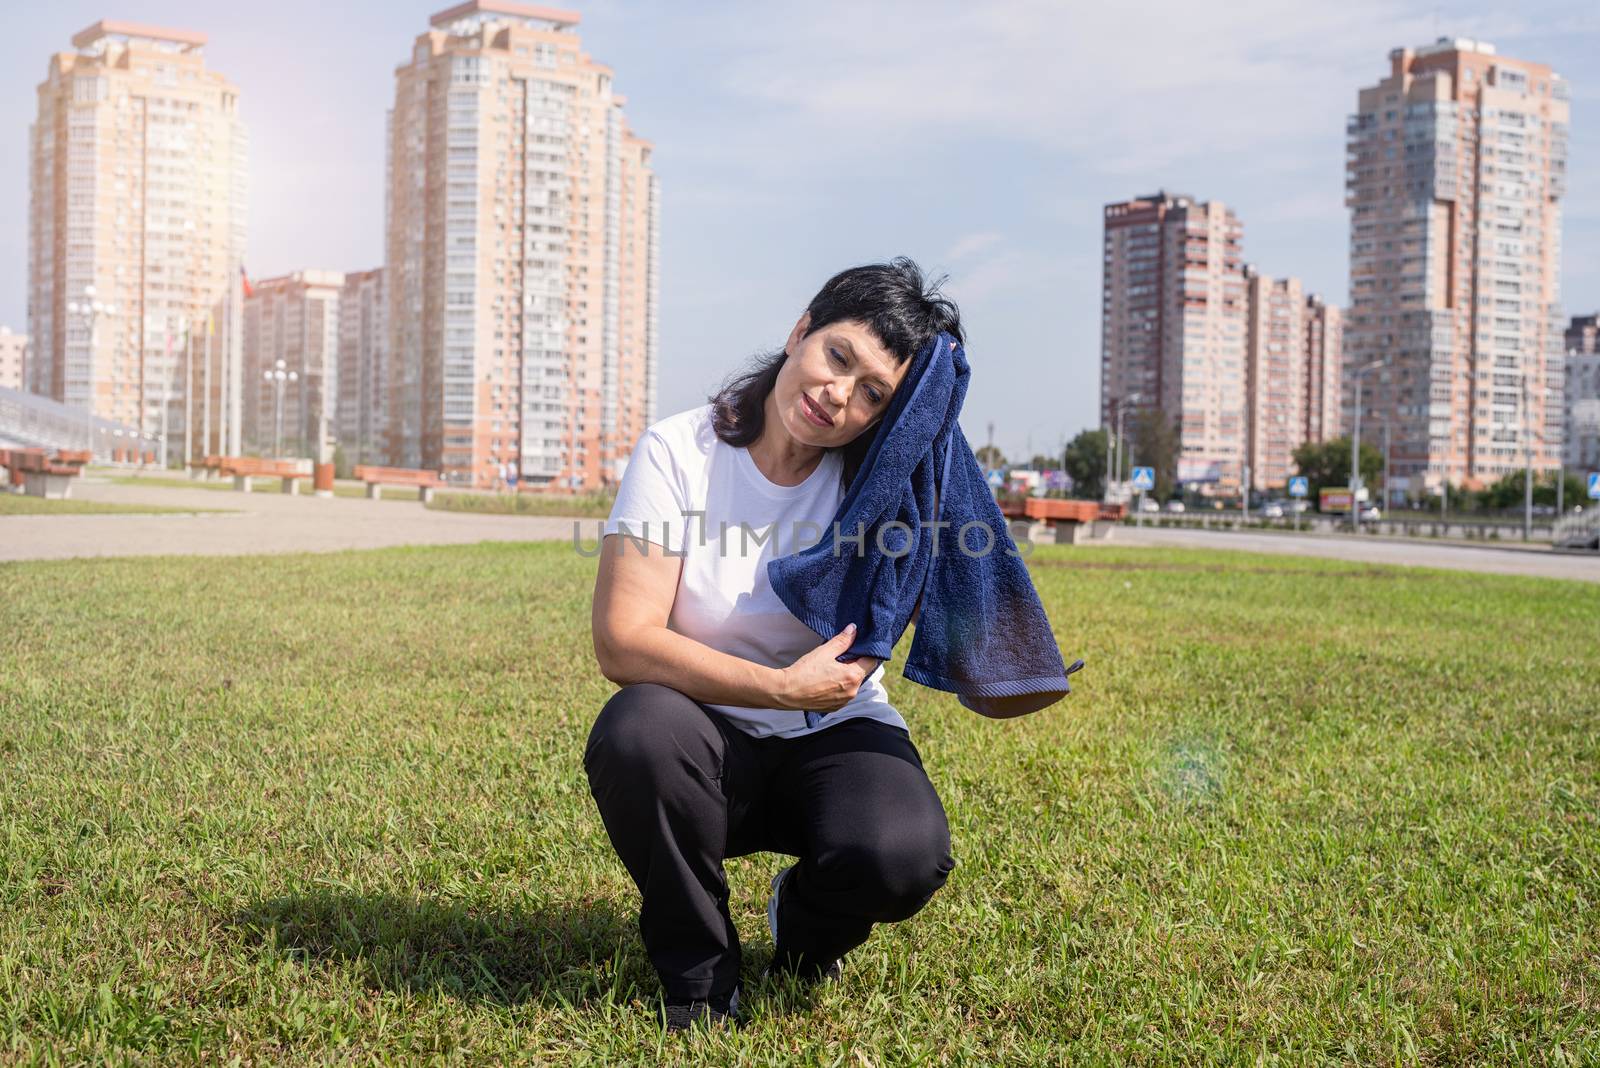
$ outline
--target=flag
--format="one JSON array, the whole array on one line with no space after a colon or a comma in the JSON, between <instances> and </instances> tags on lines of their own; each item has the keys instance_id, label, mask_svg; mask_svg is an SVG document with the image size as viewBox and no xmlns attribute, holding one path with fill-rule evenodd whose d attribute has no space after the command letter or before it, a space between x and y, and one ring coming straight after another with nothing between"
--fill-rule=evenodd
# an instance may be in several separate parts
<instances>
[{"instance_id":1,"label":"flag","mask_svg":"<svg viewBox=\"0 0 1600 1068\"><path fill-rule=\"evenodd\" d=\"M253 297L253 287L242 264L240 268L242 292L245 298Z\"/></svg>"}]
</instances>

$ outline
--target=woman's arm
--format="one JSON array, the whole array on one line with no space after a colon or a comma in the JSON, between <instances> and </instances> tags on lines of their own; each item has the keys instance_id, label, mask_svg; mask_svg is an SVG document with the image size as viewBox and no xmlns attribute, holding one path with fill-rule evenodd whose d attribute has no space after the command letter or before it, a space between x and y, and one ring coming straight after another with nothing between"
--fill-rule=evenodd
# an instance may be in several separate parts
<instances>
[{"instance_id":1,"label":"woman's arm","mask_svg":"<svg viewBox=\"0 0 1600 1068\"><path fill-rule=\"evenodd\" d=\"M821 644L788 668L769 667L712 648L666 627L681 575L682 557L668 555L657 543L620 543L621 534L603 537L592 614L592 638L601 673L620 686L647 681L669 686L703 703L762 708L833 710L846 705L879 661L869 658L841 664L835 658L848 648L854 635L845 633Z\"/></svg>"}]
</instances>

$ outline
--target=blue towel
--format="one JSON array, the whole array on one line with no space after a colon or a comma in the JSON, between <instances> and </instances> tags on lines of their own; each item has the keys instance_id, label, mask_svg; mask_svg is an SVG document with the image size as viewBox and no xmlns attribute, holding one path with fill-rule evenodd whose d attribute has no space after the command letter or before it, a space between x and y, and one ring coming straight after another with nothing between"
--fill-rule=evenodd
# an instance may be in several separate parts
<instances>
[{"instance_id":1,"label":"blue towel","mask_svg":"<svg viewBox=\"0 0 1600 1068\"><path fill-rule=\"evenodd\" d=\"M1044 709L1070 692L1067 676L1084 665L1081 660L1066 668L1034 585L958 421L971 372L961 344L944 333L917 354L834 518L834 525L817 545L768 561L771 588L793 614L826 640L856 622L855 641L840 661L865 656L887 660L921 599L916 631L902 675L922 685L954 693L967 708L998 719Z\"/></svg>"}]
</instances>

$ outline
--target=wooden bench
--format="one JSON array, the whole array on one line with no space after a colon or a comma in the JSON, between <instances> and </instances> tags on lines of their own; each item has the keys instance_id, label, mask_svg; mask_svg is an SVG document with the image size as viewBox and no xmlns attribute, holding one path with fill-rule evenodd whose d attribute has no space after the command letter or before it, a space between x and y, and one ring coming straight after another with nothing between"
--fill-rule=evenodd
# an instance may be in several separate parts
<instances>
[{"instance_id":1,"label":"wooden bench","mask_svg":"<svg viewBox=\"0 0 1600 1068\"><path fill-rule=\"evenodd\" d=\"M0 449L0 468L6 472L5 485L20 491L24 489L26 479L22 470L23 458L27 453L36 451L42 453L44 450L13 449Z\"/></svg>"},{"instance_id":2,"label":"wooden bench","mask_svg":"<svg viewBox=\"0 0 1600 1068\"><path fill-rule=\"evenodd\" d=\"M0 450L0 466L7 468L11 483L21 486L28 495L52 499L68 499L72 480L80 475L84 466L93 458L88 450L56 450L53 455L46 449L28 449Z\"/></svg>"},{"instance_id":3,"label":"wooden bench","mask_svg":"<svg viewBox=\"0 0 1600 1068\"><path fill-rule=\"evenodd\" d=\"M1128 513L1128 506L1124 504L1071 499L1004 497L997 502L1003 515L1010 519L1028 518L1040 520L1052 525L1061 522L1121 521Z\"/></svg>"},{"instance_id":4,"label":"wooden bench","mask_svg":"<svg viewBox=\"0 0 1600 1068\"><path fill-rule=\"evenodd\" d=\"M420 501L425 504L431 501L434 490L443 486L444 482L437 473L428 471L367 465L361 465L354 468L355 478L366 483L368 499L381 500L382 486L418 487Z\"/></svg>"},{"instance_id":5,"label":"wooden bench","mask_svg":"<svg viewBox=\"0 0 1600 1068\"><path fill-rule=\"evenodd\" d=\"M224 457L217 455L209 455L197 460L190 460L189 465L192 477L208 480L214 480L221 477L221 467Z\"/></svg>"},{"instance_id":6,"label":"wooden bench","mask_svg":"<svg viewBox=\"0 0 1600 1068\"><path fill-rule=\"evenodd\" d=\"M289 494L299 494L299 481L313 476L311 461L302 459L288 460L266 459L250 457L219 457L218 470L223 477L233 477L236 491L248 493L253 491L252 483L255 478L278 478L282 480L281 485L282 492Z\"/></svg>"},{"instance_id":7,"label":"wooden bench","mask_svg":"<svg viewBox=\"0 0 1600 1068\"><path fill-rule=\"evenodd\" d=\"M1053 498L1030 497L1025 499L1023 513L1025 517L1044 521L1051 526L1063 523L1080 523L1093 522L1100 518L1102 506L1099 501Z\"/></svg>"},{"instance_id":8,"label":"wooden bench","mask_svg":"<svg viewBox=\"0 0 1600 1068\"><path fill-rule=\"evenodd\" d=\"M1014 519L1013 538L1025 537L1033 541L1052 541L1058 544L1076 544L1090 537L1104 538L1109 536L1113 524L1125 515L1125 506L1092 500L1028 497L1020 502L1021 507L1006 514Z\"/></svg>"},{"instance_id":9,"label":"wooden bench","mask_svg":"<svg viewBox=\"0 0 1600 1068\"><path fill-rule=\"evenodd\" d=\"M1128 505L1123 503L1101 503L1100 508L1099 520L1110 522L1119 522L1128 516L1129 509Z\"/></svg>"}]
</instances>

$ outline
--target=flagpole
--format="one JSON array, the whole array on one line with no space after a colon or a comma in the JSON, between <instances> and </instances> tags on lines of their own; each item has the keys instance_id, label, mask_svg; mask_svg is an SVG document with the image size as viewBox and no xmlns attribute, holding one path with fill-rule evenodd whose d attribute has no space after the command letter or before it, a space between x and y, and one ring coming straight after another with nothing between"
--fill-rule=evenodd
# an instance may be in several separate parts
<instances>
[{"instance_id":1,"label":"flagpole","mask_svg":"<svg viewBox=\"0 0 1600 1068\"><path fill-rule=\"evenodd\" d=\"M169 325L165 334L165 347L164 351L161 413L159 423L159 466L164 472L168 465L168 441L171 380L173 376L173 338L169 320Z\"/></svg>"},{"instance_id":2,"label":"flagpole","mask_svg":"<svg viewBox=\"0 0 1600 1068\"><path fill-rule=\"evenodd\" d=\"M229 292L232 299L227 343L228 359L228 439L230 456L242 455L242 369L241 365L243 288L244 270L241 262L232 281Z\"/></svg>"},{"instance_id":3,"label":"flagpole","mask_svg":"<svg viewBox=\"0 0 1600 1068\"><path fill-rule=\"evenodd\" d=\"M227 449L228 425L228 398L229 394L227 352L233 301L232 296L232 282L230 277L229 285L224 289L217 342L217 451L219 455L233 455Z\"/></svg>"},{"instance_id":4,"label":"flagpole","mask_svg":"<svg viewBox=\"0 0 1600 1068\"><path fill-rule=\"evenodd\" d=\"M185 331L184 414L185 412L184 427L185 433L184 462L185 472L192 471L192 430L193 392L193 330L190 326Z\"/></svg>"},{"instance_id":5,"label":"flagpole","mask_svg":"<svg viewBox=\"0 0 1600 1068\"><path fill-rule=\"evenodd\" d=\"M233 334L239 314L238 283L238 269L231 275L228 291L228 307L225 319L226 333L223 344L223 374L224 390L223 409L225 414L226 442L225 455L239 456L243 450L234 447L235 425L236 414L233 405L234 380L238 373L233 361Z\"/></svg>"},{"instance_id":6,"label":"flagpole","mask_svg":"<svg viewBox=\"0 0 1600 1068\"><path fill-rule=\"evenodd\" d=\"M211 450L212 397L211 370L213 355L213 342L216 312L214 306L208 314L203 373L203 387L204 391L202 448L205 455L212 455Z\"/></svg>"}]
</instances>

